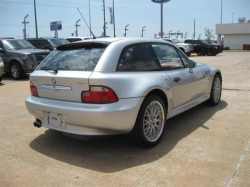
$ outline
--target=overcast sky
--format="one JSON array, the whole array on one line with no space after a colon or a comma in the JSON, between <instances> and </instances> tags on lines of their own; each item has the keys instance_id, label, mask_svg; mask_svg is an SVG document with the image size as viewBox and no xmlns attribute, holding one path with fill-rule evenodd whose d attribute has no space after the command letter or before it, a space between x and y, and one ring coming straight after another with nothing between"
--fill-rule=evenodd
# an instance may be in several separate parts
<instances>
[{"instance_id":1,"label":"overcast sky","mask_svg":"<svg viewBox=\"0 0 250 187\"><path fill-rule=\"evenodd\" d=\"M215 24L220 23L221 11L221 0L172 0L164 5L164 32L168 34L169 31L175 32L179 31L184 33L188 31L187 38L192 38L194 30L194 19L196 19L196 37L201 33L201 38L205 37L204 32L205 28L213 29L215 34ZM116 36L123 37L125 25L129 24L127 34L130 37L140 37L142 27L146 26L144 34L144 37L153 38L155 34L159 34L160 30L160 4L153 3L151 0L114 0L115 6ZM59 37L68 37L75 32L75 24L77 20L82 18L76 8L79 8L87 22L89 23L89 0L36 0L37 8L38 33L39 37L47 37L54 36L54 32L50 31L50 22L55 21L62 21L62 30L58 31ZM0 37L8 37L23 38L23 18L29 13L27 29L27 34L30 38L35 36L34 0L0 0ZM234 23L238 22L238 17L245 17L248 21L250 18L250 0L223 0L223 23L232 23L232 17L234 17ZM101 0L90 0L91 20L92 30L96 36L100 36L103 31L103 13ZM79 36L89 36L89 32L83 20L80 20ZM112 0L105 0L106 8L106 22L110 21L109 9L112 5ZM113 25L108 23L107 26L107 35L113 36Z\"/></svg>"}]
</instances>

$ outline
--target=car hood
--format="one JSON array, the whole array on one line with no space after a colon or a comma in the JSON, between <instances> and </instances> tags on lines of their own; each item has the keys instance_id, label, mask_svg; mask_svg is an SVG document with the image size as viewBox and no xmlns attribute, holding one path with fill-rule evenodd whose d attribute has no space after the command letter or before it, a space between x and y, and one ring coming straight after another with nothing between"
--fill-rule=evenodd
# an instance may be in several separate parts
<instances>
[{"instance_id":1,"label":"car hood","mask_svg":"<svg viewBox=\"0 0 250 187\"><path fill-rule=\"evenodd\" d=\"M30 54L43 53L48 54L51 52L49 50L37 49L21 49L23 50L19 50L11 51L11 53L22 54Z\"/></svg>"}]
</instances>

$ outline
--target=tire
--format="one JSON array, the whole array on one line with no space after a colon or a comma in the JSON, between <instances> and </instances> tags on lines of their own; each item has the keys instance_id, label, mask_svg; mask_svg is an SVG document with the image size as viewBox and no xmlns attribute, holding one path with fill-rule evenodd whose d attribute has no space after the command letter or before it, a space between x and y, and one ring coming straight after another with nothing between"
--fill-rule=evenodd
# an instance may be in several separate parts
<instances>
[{"instance_id":1,"label":"tire","mask_svg":"<svg viewBox=\"0 0 250 187\"><path fill-rule=\"evenodd\" d=\"M185 54L189 57L191 54L192 53L187 53Z\"/></svg>"},{"instance_id":2,"label":"tire","mask_svg":"<svg viewBox=\"0 0 250 187\"><path fill-rule=\"evenodd\" d=\"M128 135L130 142L138 146L147 148L152 147L159 143L163 135L164 130L166 122L166 108L162 100L159 96L153 95L145 99L145 101L143 102L139 111L135 125L133 129ZM155 114L150 113L153 109L153 113Z\"/></svg>"},{"instance_id":3,"label":"tire","mask_svg":"<svg viewBox=\"0 0 250 187\"><path fill-rule=\"evenodd\" d=\"M15 79L21 79L23 77L24 73L19 63L15 62L13 62L12 64L11 62L10 68L10 72L11 76Z\"/></svg>"},{"instance_id":4,"label":"tire","mask_svg":"<svg viewBox=\"0 0 250 187\"><path fill-rule=\"evenodd\" d=\"M214 55L214 51L211 49L207 49L206 52L207 56L211 56Z\"/></svg>"},{"instance_id":5,"label":"tire","mask_svg":"<svg viewBox=\"0 0 250 187\"><path fill-rule=\"evenodd\" d=\"M208 101L208 102L211 106L215 106L219 104L221 96L222 90L222 80L220 75L218 74L217 73L214 77L214 79L212 85L210 96L209 100Z\"/></svg>"},{"instance_id":6,"label":"tire","mask_svg":"<svg viewBox=\"0 0 250 187\"><path fill-rule=\"evenodd\" d=\"M0 83L2 80L2 76L0 76Z\"/></svg>"}]
</instances>

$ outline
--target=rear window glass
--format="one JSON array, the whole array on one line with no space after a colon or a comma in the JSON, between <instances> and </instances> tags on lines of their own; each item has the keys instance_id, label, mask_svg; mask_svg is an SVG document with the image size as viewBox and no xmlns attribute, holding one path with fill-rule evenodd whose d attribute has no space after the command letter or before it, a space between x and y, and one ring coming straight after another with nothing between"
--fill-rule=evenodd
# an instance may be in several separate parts
<instances>
[{"instance_id":1,"label":"rear window glass","mask_svg":"<svg viewBox=\"0 0 250 187\"><path fill-rule=\"evenodd\" d=\"M87 48L89 49L79 48L81 49L65 50L55 50L41 63L37 69L40 70L56 70L75 71L93 71L95 67L102 55L105 50L105 48Z\"/></svg>"}]
</instances>

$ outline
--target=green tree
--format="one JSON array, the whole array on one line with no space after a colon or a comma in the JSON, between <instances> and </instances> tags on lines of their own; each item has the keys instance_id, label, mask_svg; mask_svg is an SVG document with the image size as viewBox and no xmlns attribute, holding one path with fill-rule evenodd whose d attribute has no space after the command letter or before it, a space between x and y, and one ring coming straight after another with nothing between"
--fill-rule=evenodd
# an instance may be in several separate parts
<instances>
[{"instance_id":1,"label":"green tree","mask_svg":"<svg viewBox=\"0 0 250 187\"><path fill-rule=\"evenodd\" d=\"M213 34L213 30L211 29L205 28L205 32L206 40L207 42L211 43L211 41L214 37L215 38Z\"/></svg>"}]
</instances>

